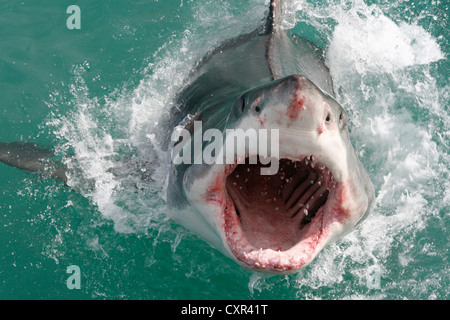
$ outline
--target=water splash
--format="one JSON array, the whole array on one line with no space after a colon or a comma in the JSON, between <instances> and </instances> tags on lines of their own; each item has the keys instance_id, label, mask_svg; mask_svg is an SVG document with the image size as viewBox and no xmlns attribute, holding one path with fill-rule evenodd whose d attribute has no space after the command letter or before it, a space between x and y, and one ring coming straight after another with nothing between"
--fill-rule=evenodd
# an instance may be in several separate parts
<instances>
[{"instance_id":1,"label":"water splash","mask_svg":"<svg viewBox=\"0 0 450 320\"><path fill-rule=\"evenodd\" d=\"M263 17L265 9L258 0L252 1L253 10L244 12L245 19L229 23L240 12L239 4L223 1L222 5L211 10L211 1L204 0L193 4L192 24L180 35L174 34L152 55L152 61L142 72L142 79L135 89L118 89L110 95L96 97L92 95L89 86L85 81L90 67L88 62L73 67L73 82L70 86L71 102L75 109L66 116L53 113L48 125L55 127L54 133L61 142L58 148L59 152L66 155L66 164L69 169L68 184L73 188L79 190L97 206L103 217L113 221L116 232L127 233L142 232L166 220L164 199L167 174L170 163L170 156L162 143L161 135L168 133L163 120L173 105L174 98L179 89L189 80L188 74L204 54L226 39L253 30L260 20L258 13ZM204 33L211 35L205 41Z\"/></svg>"},{"instance_id":2,"label":"water splash","mask_svg":"<svg viewBox=\"0 0 450 320\"><path fill-rule=\"evenodd\" d=\"M333 77L338 99L350 115L351 123L351 140L375 184L377 198L374 212L357 230L325 249L310 266L294 278L297 297L316 298L338 282L353 281L353 287L330 289L330 296L349 297L389 297L389 291L401 285L422 292L432 291L441 275L435 274L424 284L425 290L418 282L394 280L396 270L410 266L418 255L442 255L445 250L438 247L430 249L432 238L426 238L421 246L414 245L434 220L442 221L448 213L450 194L449 172L450 116L445 104L448 100L448 86L439 84L434 74L436 63L444 57L437 40L414 19L397 20L385 13L402 2L390 3L388 9L380 4L368 5L361 0L310 2L302 0L288 2L283 28L290 28L299 23L310 27L326 47L326 59ZM54 115L51 123L59 140L63 142L61 152L75 154L66 160L71 172L69 183L94 202L104 218L113 221L116 231L124 233L138 233L150 228L161 229L166 220L163 197L168 155L157 141L161 117L168 110L178 89L184 84L188 72L205 53L224 40L249 31L258 24L266 9L261 1L251 0L243 13L240 6L230 1L222 1L219 8L210 0L201 0L193 5L192 22L181 35L172 37L154 53L152 62L144 71L139 85L130 91L124 90L107 97L91 97L89 88L84 81L86 65L75 66L71 92L74 112L66 116ZM252 295L273 289L275 284L256 275L250 277L248 288ZM374 292L367 286L371 267L378 271L382 289ZM170 250L175 251L183 237L177 237Z\"/></svg>"},{"instance_id":3,"label":"water splash","mask_svg":"<svg viewBox=\"0 0 450 320\"><path fill-rule=\"evenodd\" d=\"M433 66L444 57L436 39L415 21L395 21L384 14L381 5L369 5L360 0L352 1L328 2L308 7L309 11L298 14L299 19L311 25L327 38L326 60L333 78L338 99L350 115L351 123L351 139L375 185L376 191L376 204L373 214L354 232L339 242L330 246L298 280L298 287L319 288L344 281L346 275L367 291L368 269L375 265L378 269L382 285L386 286L386 279L393 273L392 269L406 267L412 260L404 256L415 256L420 249L413 246L420 234L429 225L432 217L440 217L446 201L440 193L445 194L445 187L440 186L443 176L449 176L448 149L437 143L436 132L441 131L442 117L448 119L449 114L442 102L442 97L449 87L440 87L431 73ZM388 290L380 292L382 297L388 296ZM401 260L399 267L391 260ZM349 298L354 294L350 291L345 293ZM442 129L448 130L448 124Z\"/></svg>"}]
</instances>

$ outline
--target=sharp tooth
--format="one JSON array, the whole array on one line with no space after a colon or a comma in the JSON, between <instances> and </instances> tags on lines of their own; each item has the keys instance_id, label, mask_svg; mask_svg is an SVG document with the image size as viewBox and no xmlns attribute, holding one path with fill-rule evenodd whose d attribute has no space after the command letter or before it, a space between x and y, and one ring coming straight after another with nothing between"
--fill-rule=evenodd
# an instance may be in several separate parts
<instances>
[{"instance_id":1,"label":"sharp tooth","mask_svg":"<svg viewBox=\"0 0 450 320\"><path fill-rule=\"evenodd\" d=\"M308 216L308 210L306 209L303 210L305 214L305 216Z\"/></svg>"},{"instance_id":2,"label":"sharp tooth","mask_svg":"<svg viewBox=\"0 0 450 320\"><path fill-rule=\"evenodd\" d=\"M280 266L282 261L282 257L281 252L282 251L278 250L278 261L277 262L278 266Z\"/></svg>"}]
</instances>

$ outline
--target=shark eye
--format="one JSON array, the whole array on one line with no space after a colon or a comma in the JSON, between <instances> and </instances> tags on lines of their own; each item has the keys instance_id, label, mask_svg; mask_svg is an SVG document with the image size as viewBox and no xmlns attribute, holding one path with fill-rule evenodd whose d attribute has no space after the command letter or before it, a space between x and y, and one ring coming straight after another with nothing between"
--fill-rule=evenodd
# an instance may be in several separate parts
<instances>
[{"instance_id":1,"label":"shark eye","mask_svg":"<svg viewBox=\"0 0 450 320\"><path fill-rule=\"evenodd\" d=\"M328 113L326 118L326 122L329 122L331 120L331 116L330 113Z\"/></svg>"},{"instance_id":2,"label":"shark eye","mask_svg":"<svg viewBox=\"0 0 450 320\"><path fill-rule=\"evenodd\" d=\"M257 104L254 109L258 114L261 110L259 106Z\"/></svg>"}]
</instances>

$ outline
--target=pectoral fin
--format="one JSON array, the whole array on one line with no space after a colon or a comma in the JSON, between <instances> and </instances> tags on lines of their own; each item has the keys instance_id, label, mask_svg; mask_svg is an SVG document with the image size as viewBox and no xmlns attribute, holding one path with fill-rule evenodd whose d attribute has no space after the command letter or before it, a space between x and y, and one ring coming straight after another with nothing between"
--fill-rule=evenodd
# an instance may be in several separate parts
<instances>
[{"instance_id":1,"label":"pectoral fin","mask_svg":"<svg viewBox=\"0 0 450 320\"><path fill-rule=\"evenodd\" d=\"M42 176L59 180L65 182L67 181L64 165L53 159L55 156L51 149L39 147L32 143L18 142L14 142L8 143L0 142L0 161L11 166L24 170L37 173Z\"/></svg>"}]
</instances>

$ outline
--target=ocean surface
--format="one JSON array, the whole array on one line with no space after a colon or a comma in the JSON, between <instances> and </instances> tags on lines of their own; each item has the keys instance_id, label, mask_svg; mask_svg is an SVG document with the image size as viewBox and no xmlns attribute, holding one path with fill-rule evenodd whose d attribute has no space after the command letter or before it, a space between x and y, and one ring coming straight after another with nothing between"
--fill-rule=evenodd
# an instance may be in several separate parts
<instances>
[{"instance_id":1,"label":"ocean surface","mask_svg":"<svg viewBox=\"0 0 450 320\"><path fill-rule=\"evenodd\" d=\"M363 0L291 1L282 25L311 40L323 48L333 78L337 97L349 114L351 141L375 185L376 201L373 213L352 233L325 248L308 267L295 275L267 277L244 269L168 218L166 213L164 185L169 162L155 135L160 118L170 108L175 94L197 61L206 53L225 40L258 28L268 5L264 0L126 0L121 1L63 0L1 0L0 8L0 142L25 141L56 148L58 156L66 162L70 172L68 186L0 163L0 299L449 299L450 154L449 65L449 2L442 0ZM75 13L66 10L71 4L80 7L80 29L69 29L67 23ZM78 266L78 274L70 266Z\"/></svg>"}]
</instances>

